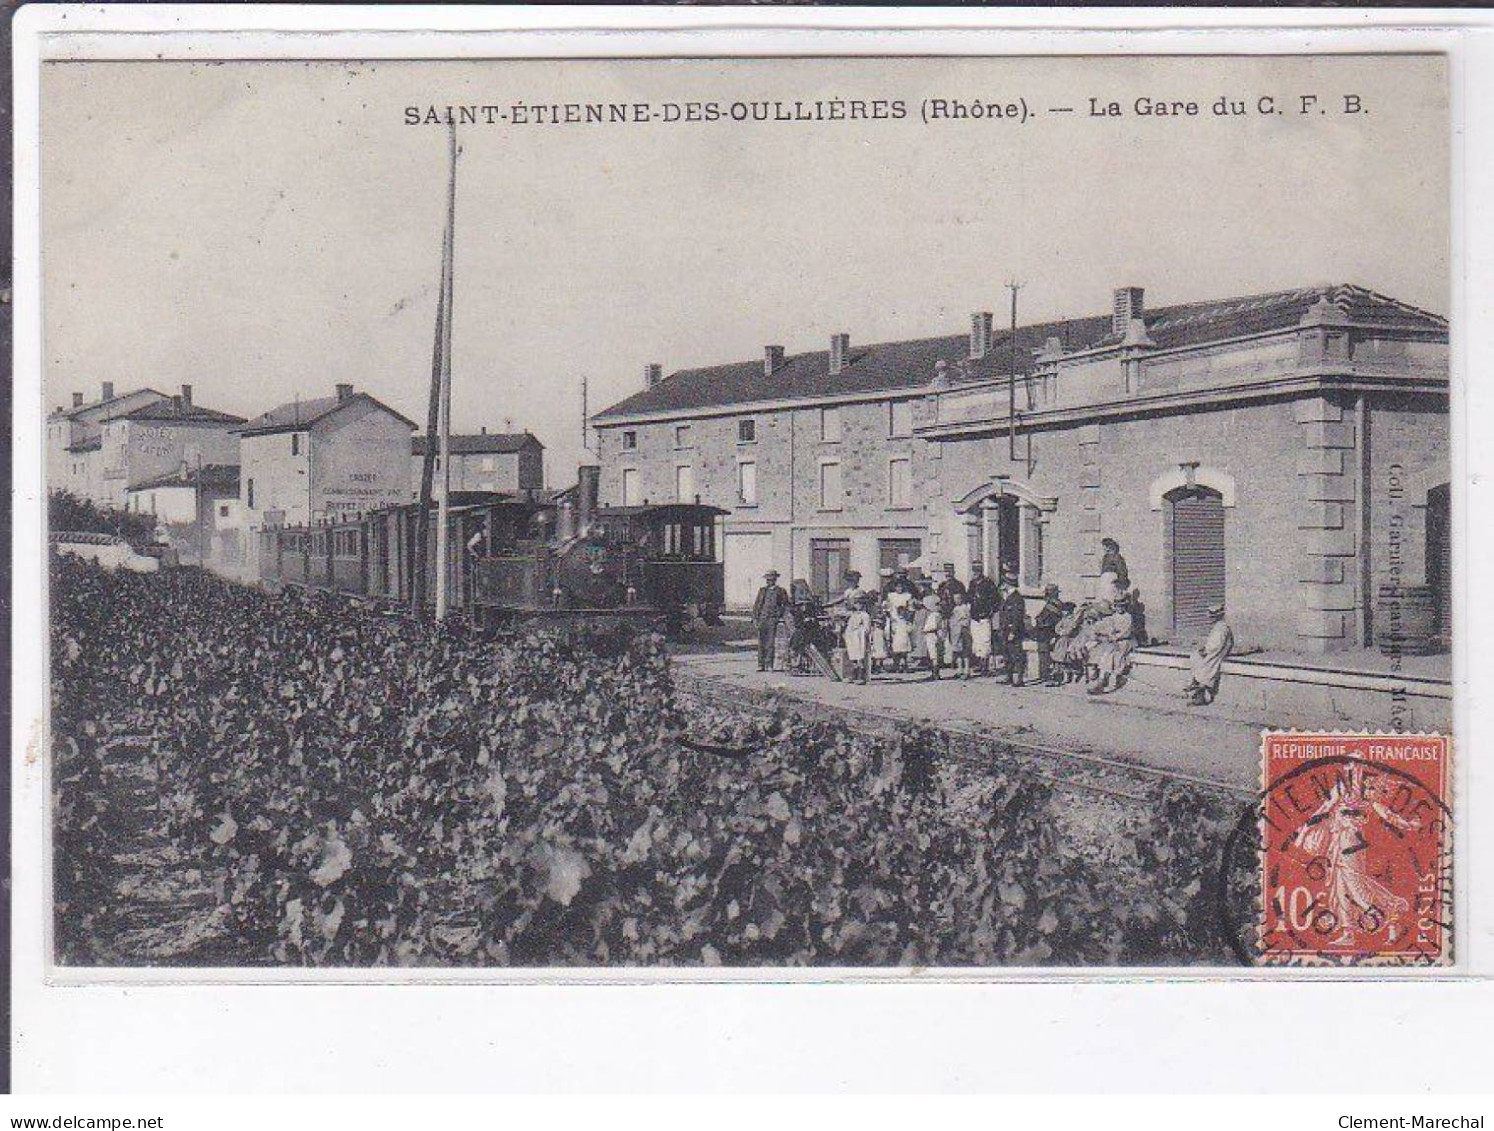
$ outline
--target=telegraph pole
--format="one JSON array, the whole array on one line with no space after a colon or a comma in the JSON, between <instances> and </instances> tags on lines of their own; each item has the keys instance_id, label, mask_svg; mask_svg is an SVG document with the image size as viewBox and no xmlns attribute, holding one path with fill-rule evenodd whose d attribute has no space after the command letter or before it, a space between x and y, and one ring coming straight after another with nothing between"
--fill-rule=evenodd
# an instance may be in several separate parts
<instances>
[{"instance_id":1,"label":"telegraph pole","mask_svg":"<svg viewBox=\"0 0 1494 1131\"><path fill-rule=\"evenodd\" d=\"M455 123L449 124L449 148L450 166L446 236L447 253L445 257L443 285L445 296L441 331L440 404L440 439L442 486L438 515L435 619L439 622L445 619L447 611L451 473L450 444L451 388L452 377L451 350L454 295L454 231L457 149Z\"/></svg>"},{"instance_id":2,"label":"telegraph pole","mask_svg":"<svg viewBox=\"0 0 1494 1131\"><path fill-rule=\"evenodd\" d=\"M1010 310L1009 367L1008 391L1009 395L1009 460L1014 463L1017 458L1015 441L1016 433L1016 400L1017 360L1017 294L1024 284L1013 279L1006 284L1011 293Z\"/></svg>"}]
</instances>

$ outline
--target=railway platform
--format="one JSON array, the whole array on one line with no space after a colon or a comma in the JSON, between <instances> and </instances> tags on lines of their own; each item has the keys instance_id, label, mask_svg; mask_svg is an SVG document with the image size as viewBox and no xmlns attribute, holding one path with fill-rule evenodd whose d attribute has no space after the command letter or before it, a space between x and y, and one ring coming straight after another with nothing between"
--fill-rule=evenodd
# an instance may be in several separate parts
<instances>
[{"instance_id":1,"label":"railway platform","mask_svg":"<svg viewBox=\"0 0 1494 1131\"><path fill-rule=\"evenodd\" d=\"M1452 688L1446 657L1407 658L1403 670L1392 670L1382 657L1305 658L1264 653L1229 661L1217 700L1208 707L1188 707L1180 691L1188 678L1183 655L1154 649L1139 654L1127 685L1107 695L1089 696L1081 685L1012 687L992 678L927 680L927 673L879 675L866 685L835 682L821 677L758 672L751 642L732 639L681 648L674 658L682 681L701 689L769 696L901 721L921 720L1032 749L1115 760L1161 775L1197 779L1235 791L1259 789L1259 748L1262 729L1345 730L1395 730L1451 730Z\"/></svg>"}]
</instances>

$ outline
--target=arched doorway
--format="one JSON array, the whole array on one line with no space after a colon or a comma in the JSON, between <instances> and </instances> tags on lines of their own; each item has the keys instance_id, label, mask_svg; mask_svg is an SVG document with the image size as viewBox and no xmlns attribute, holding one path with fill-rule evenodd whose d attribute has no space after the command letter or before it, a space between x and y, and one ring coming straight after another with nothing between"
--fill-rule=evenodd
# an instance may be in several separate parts
<instances>
[{"instance_id":1,"label":"arched doorway","mask_svg":"<svg viewBox=\"0 0 1494 1131\"><path fill-rule=\"evenodd\" d=\"M1432 589L1435 601L1436 629L1444 645L1450 645L1452 622L1452 548L1450 502L1450 483L1431 488L1427 493L1425 532L1425 576L1427 585Z\"/></svg>"},{"instance_id":2,"label":"arched doorway","mask_svg":"<svg viewBox=\"0 0 1494 1131\"><path fill-rule=\"evenodd\" d=\"M982 561L991 576L999 576L1002 569L1015 573L1024 589L1040 586L1044 575L1044 523L1057 504L1057 499L1039 496L1026 485L999 478L979 487L954 502L956 511L964 516L969 562Z\"/></svg>"},{"instance_id":3,"label":"arched doorway","mask_svg":"<svg viewBox=\"0 0 1494 1131\"><path fill-rule=\"evenodd\" d=\"M1171 635L1174 642L1185 642L1201 634L1209 626L1208 607L1225 602L1226 574L1225 551L1225 507L1221 492L1195 484L1170 491L1164 497L1164 551L1171 618Z\"/></svg>"}]
</instances>

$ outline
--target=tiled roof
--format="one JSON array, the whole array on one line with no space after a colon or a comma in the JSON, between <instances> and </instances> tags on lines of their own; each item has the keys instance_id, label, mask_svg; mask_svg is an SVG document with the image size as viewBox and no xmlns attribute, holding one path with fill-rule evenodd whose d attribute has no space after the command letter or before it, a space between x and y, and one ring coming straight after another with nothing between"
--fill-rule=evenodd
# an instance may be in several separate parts
<instances>
[{"instance_id":1,"label":"tiled roof","mask_svg":"<svg viewBox=\"0 0 1494 1131\"><path fill-rule=\"evenodd\" d=\"M336 396L309 399L285 403L248 421L238 432L247 436L306 429L346 405L359 401L370 402L394 416L412 428L416 427L414 422L366 393L355 393L344 400Z\"/></svg>"},{"instance_id":2,"label":"tiled roof","mask_svg":"<svg viewBox=\"0 0 1494 1131\"><path fill-rule=\"evenodd\" d=\"M455 454L495 454L514 453L530 446L544 447L542 443L530 432L516 433L487 433L454 435L450 436L450 450ZM417 456L425 453L426 437L422 434L412 436L412 453Z\"/></svg>"},{"instance_id":3,"label":"tiled roof","mask_svg":"<svg viewBox=\"0 0 1494 1131\"><path fill-rule=\"evenodd\" d=\"M198 469L192 466L185 470L178 468L131 486L130 491L169 487L195 486L200 484L205 488L238 491L240 469L239 465L210 464Z\"/></svg>"},{"instance_id":4,"label":"tiled roof","mask_svg":"<svg viewBox=\"0 0 1494 1131\"><path fill-rule=\"evenodd\" d=\"M72 419L83 414L118 404L144 393L164 398L165 394L144 386L143 388L109 398L86 403L75 408L71 407L60 408L49 415L49 419L57 419L61 418Z\"/></svg>"},{"instance_id":5,"label":"tiled roof","mask_svg":"<svg viewBox=\"0 0 1494 1131\"><path fill-rule=\"evenodd\" d=\"M122 414L119 419L146 421L171 421L203 423L242 424L246 418L192 404L184 404L176 397L166 399L151 403Z\"/></svg>"},{"instance_id":6,"label":"tiled roof","mask_svg":"<svg viewBox=\"0 0 1494 1131\"><path fill-rule=\"evenodd\" d=\"M677 371L651 388L624 399L593 418L596 423L636 414L674 413L764 401L824 398L927 388L942 360L950 382L961 383L1006 376L1010 365L1011 331L995 328L990 350L980 361L969 360L969 333L851 348L849 364L838 374L829 373L827 350L789 356L772 376L765 376L762 359ZM1446 334L1447 320L1355 285L1315 287L1146 310L1144 320L1151 340L1158 348L1176 348L1293 327L1318 301L1327 301L1356 321ZM1019 374L1033 371L1035 354L1050 337L1059 339L1065 353L1118 344L1109 314L1017 327L1016 364Z\"/></svg>"}]
</instances>

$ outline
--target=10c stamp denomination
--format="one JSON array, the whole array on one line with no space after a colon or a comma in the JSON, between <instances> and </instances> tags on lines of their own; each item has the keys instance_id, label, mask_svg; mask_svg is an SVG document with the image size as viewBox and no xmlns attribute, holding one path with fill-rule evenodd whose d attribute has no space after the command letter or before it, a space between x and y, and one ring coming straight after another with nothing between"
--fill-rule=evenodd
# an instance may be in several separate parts
<instances>
[{"instance_id":1,"label":"10c stamp denomination","mask_svg":"<svg viewBox=\"0 0 1494 1131\"><path fill-rule=\"evenodd\" d=\"M1261 916L1256 961L1271 965L1442 965L1451 961L1451 811L1448 804L1450 749L1445 735L1325 734L1266 732L1262 745L1264 788L1258 812L1261 838Z\"/></svg>"}]
</instances>

